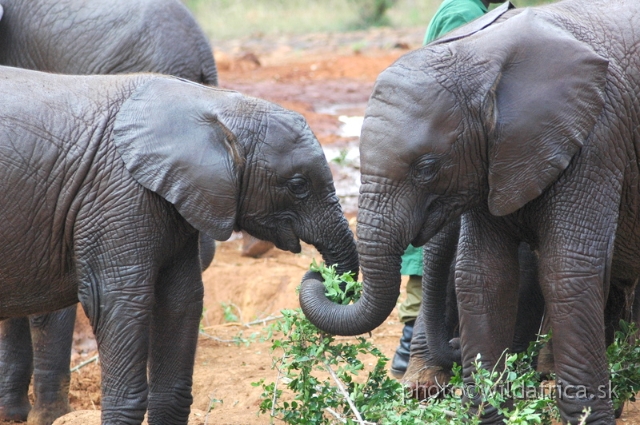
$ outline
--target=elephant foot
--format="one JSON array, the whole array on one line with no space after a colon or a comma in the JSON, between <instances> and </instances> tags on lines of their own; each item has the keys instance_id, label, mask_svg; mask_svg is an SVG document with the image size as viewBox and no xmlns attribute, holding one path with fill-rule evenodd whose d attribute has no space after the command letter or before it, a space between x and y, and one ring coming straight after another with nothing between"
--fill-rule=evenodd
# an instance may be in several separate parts
<instances>
[{"instance_id":1,"label":"elephant foot","mask_svg":"<svg viewBox=\"0 0 640 425\"><path fill-rule=\"evenodd\" d=\"M563 423L576 424L580 422L584 418L584 409L590 409L590 413L586 418L585 424L607 424L616 425L615 413L609 400L604 399L590 398L584 398L567 400L566 398L558 398L558 406L560 410L560 415Z\"/></svg>"},{"instance_id":2,"label":"elephant foot","mask_svg":"<svg viewBox=\"0 0 640 425\"><path fill-rule=\"evenodd\" d=\"M31 406L27 398L18 402L12 403L8 403L0 402L0 421L9 421L22 422L26 421L30 411L31 411Z\"/></svg>"},{"instance_id":3,"label":"elephant foot","mask_svg":"<svg viewBox=\"0 0 640 425\"><path fill-rule=\"evenodd\" d=\"M411 357L409 363L407 370L404 376L403 382L412 397L419 400L423 400L429 398L438 398L444 396L449 391L448 384L451 377L451 372L435 366L431 366L423 359L416 357Z\"/></svg>"},{"instance_id":4,"label":"elephant foot","mask_svg":"<svg viewBox=\"0 0 640 425\"><path fill-rule=\"evenodd\" d=\"M58 418L72 411L67 399L63 401L58 401L54 403L50 403L39 405L36 401L36 404L28 415L27 421L27 425L51 425Z\"/></svg>"}]
</instances>

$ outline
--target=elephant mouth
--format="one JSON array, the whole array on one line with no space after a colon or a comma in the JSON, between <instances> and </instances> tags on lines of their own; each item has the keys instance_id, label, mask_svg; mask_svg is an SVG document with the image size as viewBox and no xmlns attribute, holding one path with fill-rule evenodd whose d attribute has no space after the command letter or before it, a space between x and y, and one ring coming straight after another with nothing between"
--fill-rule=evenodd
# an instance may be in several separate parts
<instances>
[{"instance_id":1,"label":"elephant mouth","mask_svg":"<svg viewBox=\"0 0 640 425\"><path fill-rule=\"evenodd\" d=\"M299 239L295 238L296 239L282 238L278 237L273 242L277 248L284 250L289 251L296 254L301 252L301 245Z\"/></svg>"},{"instance_id":2,"label":"elephant mouth","mask_svg":"<svg viewBox=\"0 0 640 425\"><path fill-rule=\"evenodd\" d=\"M296 253L301 252L301 246L300 241L293 229L290 220L285 219L273 220L268 220L264 219L256 219L242 223L239 228L246 231L253 236L259 239L271 242L279 249Z\"/></svg>"},{"instance_id":3,"label":"elephant mouth","mask_svg":"<svg viewBox=\"0 0 640 425\"><path fill-rule=\"evenodd\" d=\"M282 226L277 226L274 230L275 237L272 241L277 248L295 253L301 253L301 247L300 240L293 230L291 226L287 225L280 225Z\"/></svg>"},{"instance_id":4,"label":"elephant mouth","mask_svg":"<svg viewBox=\"0 0 640 425\"><path fill-rule=\"evenodd\" d=\"M433 237L450 221L458 217L458 215L453 214L449 216L445 214L429 214L428 222L424 222L418 233L411 242L412 245L417 247L425 244Z\"/></svg>"},{"instance_id":5,"label":"elephant mouth","mask_svg":"<svg viewBox=\"0 0 640 425\"><path fill-rule=\"evenodd\" d=\"M415 238L411 241L411 245L417 247L425 245L437 232L433 232L429 231L421 230Z\"/></svg>"}]
</instances>

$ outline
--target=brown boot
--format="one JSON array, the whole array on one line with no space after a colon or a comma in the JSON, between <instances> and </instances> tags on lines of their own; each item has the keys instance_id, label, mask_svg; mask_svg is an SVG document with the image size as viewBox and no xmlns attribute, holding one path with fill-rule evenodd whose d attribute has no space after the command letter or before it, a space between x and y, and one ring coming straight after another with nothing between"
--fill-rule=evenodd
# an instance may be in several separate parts
<instances>
[{"instance_id":1,"label":"brown boot","mask_svg":"<svg viewBox=\"0 0 640 425\"><path fill-rule=\"evenodd\" d=\"M241 255L245 257L250 257L257 258L264 254L274 247L274 244L271 242L261 240L252 236L243 230L242 233L243 243Z\"/></svg>"}]
</instances>

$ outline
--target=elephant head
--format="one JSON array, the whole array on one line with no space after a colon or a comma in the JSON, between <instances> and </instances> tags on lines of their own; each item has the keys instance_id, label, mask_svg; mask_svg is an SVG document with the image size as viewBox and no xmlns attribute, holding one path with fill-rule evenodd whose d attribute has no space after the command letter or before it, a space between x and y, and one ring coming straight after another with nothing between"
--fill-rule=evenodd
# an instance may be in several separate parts
<instances>
[{"instance_id":1,"label":"elephant head","mask_svg":"<svg viewBox=\"0 0 640 425\"><path fill-rule=\"evenodd\" d=\"M352 335L370 331L385 320L395 305L399 292L401 255L410 242L417 246L425 243L449 222L475 206L485 204L493 215L501 216L513 213L537 197L562 174L593 128L604 103L604 88L608 63L586 44L528 9L504 21L445 42L436 42L402 57L379 76L366 110L360 144L362 183L360 191L357 236L365 291L359 302L348 306L332 305L324 296L316 275L303 282L300 298L304 312L319 328L335 334Z\"/></svg>"},{"instance_id":2,"label":"elephant head","mask_svg":"<svg viewBox=\"0 0 640 425\"><path fill-rule=\"evenodd\" d=\"M154 78L137 88L119 110L114 127L114 142L127 168L138 182L168 200L193 227L217 240L227 240L233 229L244 230L261 239L274 242L277 247L296 253L301 251L300 240L314 245L328 264L338 263L342 271L358 271L358 262L353 237L336 196L331 173L320 145L302 116L263 100L244 96L236 92L212 88L182 80L169 78Z\"/></svg>"}]
</instances>

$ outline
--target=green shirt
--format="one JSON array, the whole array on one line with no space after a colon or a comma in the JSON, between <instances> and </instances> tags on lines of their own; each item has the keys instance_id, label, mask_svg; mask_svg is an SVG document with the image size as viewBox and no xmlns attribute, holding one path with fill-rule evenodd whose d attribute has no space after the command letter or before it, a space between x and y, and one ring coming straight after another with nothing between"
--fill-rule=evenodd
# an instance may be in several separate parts
<instances>
[{"instance_id":1,"label":"green shirt","mask_svg":"<svg viewBox=\"0 0 640 425\"><path fill-rule=\"evenodd\" d=\"M423 43L426 44L467 23L485 14L488 10L481 0L444 0L436 12L428 26ZM409 245L402 257L401 275L415 275L422 276L423 272L423 252L422 247L416 247Z\"/></svg>"},{"instance_id":2,"label":"green shirt","mask_svg":"<svg viewBox=\"0 0 640 425\"><path fill-rule=\"evenodd\" d=\"M422 276L423 272L423 247L415 247L410 244L405 251L402 257L401 275L413 275Z\"/></svg>"},{"instance_id":3,"label":"green shirt","mask_svg":"<svg viewBox=\"0 0 640 425\"><path fill-rule=\"evenodd\" d=\"M481 0L444 0L436 12L428 26L425 36L423 44L426 44L467 23L479 17L488 12L487 7L483 4Z\"/></svg>"}]
</instances>

